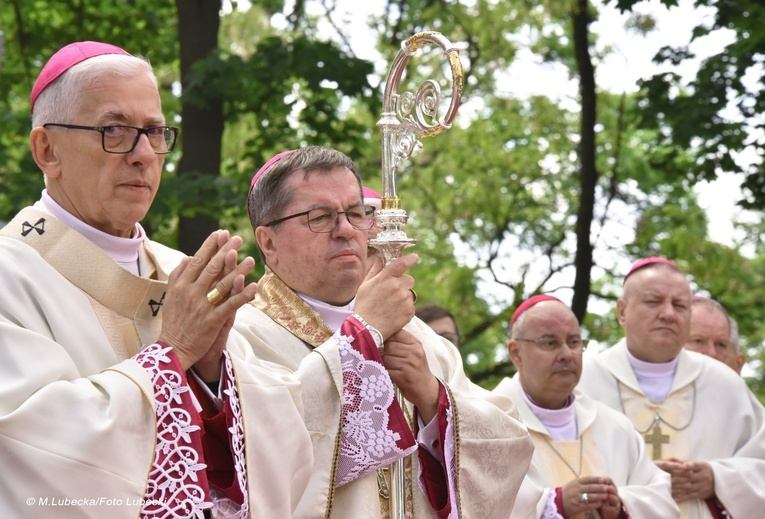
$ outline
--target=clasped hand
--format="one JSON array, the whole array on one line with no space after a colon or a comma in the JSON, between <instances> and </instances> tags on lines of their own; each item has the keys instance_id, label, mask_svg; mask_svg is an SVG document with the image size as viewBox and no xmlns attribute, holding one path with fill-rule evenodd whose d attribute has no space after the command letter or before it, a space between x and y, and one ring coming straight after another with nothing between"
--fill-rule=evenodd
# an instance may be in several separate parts
<instances>
[{"instance_id":1,"label":"clasped hand","mask_svg":"<svg viewBox=\"0 0 765 519\"><path fill-rule=\"evenodd\" d=\"M570 481L562 487L562 498L565 515L571 517L584 513L598 511L602 519L617 519L621 513L621 502L616 487L610 478L603 477L585 476ZM586 494L587 498L582 497Z\"/></svg>"},{"instance_id":2,"label":"clasped hand","mask_svg":"<svg viewBox=\"0 0 765 519\"><path fill-rule=\"evenodd\" d=\"M254 282L245 286L245 276L254 268L254 261L250 256L237 265L237 252L243 243L239 236L230 237L228 231L215 231L206 240L194 256L185 258L169 276L167 293L165 298L161 331L158 340L173 348L184 370L194 367L198 375L207 382L218 381L221 359L237 310L253 298L258 287ZM223 298L219 304L212 304L206 296L215 287Z\"/></svg>"},{"instance_id":3,"label":"clasped hand","mask_svg":"<svg viewBox=\"0 0 765 519\"><path fill-rule=\"evenodd\" d=\"M705 500L715 496L714 483L714 474L710 464L702 461L685 461L675 458L655 460L657 466L670 474L672 483L672 496L677 503L693 499Z\"/></svg>"}]
</instances>

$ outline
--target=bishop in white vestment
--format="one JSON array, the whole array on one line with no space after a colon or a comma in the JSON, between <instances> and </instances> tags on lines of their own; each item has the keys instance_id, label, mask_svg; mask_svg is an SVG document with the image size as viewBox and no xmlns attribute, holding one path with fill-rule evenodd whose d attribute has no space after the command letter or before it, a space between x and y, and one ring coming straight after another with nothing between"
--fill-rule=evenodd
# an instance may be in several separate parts
<instances>
[{"instance_id":1,"label":"bishop in white vestment","mask_svg":"<svg viewBox=\"0 0 765 519\"><path fill-rule=\"evenodd\" d=\"M283 371L256 360L236 332L229 332L236 309L254 296L254 285L244 286L244 276L252 267L252 259L236 264L235 251L242 243L223 232L212 232L193 259L149 240L139 222L147 213L159 185L164 154L172 151L178 129L164 125L157 84L149 63L115 46L98 42L79 42L65 46L47 62L32 90L33 127L30 138L33 157L45 175L47 188L35 206L24 208L0 231L0 449L0 516L7 518L97 518L132 519L290 517L308 481L312 460L310 439L302 421L299 383ZM213 369L205 379L191 372L198 368ZM233 355L222 353L226 344Z\"/></svg>"},{"instance_id":2,"label":"bishop in white vestment","mask_svg":"<svg viewBox=\"0 0 765 519\"><path fill-rule=\"evenodd\" d=\"M647 454L645 443L629 421L621 414L590 398L576 389L572 392L571 414L576 423L579 439L555 440L544 422L545 412L535 413L536 406L523 393L516 376L512 379L504 379L494 391L511 397L519 411L522 420L529 430L536 449L532 463L542 472L545 486L539 497L533 517L543 519L546 510L550 510L549 503L557 498L557 490L574 477L589 476L609 476L616 486L625 511L632 518L655 518L667 519L679 516L678 508L671 496L671 485L669 476L653 464ZM560 414L553 413L550 419L553 424L560 425Z\"/></svg>"},{"instance_id":3,"label":"bishop in white vestment","mask_svg":"<svg viewBox=\"0 0 765 519\"><path fill-rule=\"evenodd\" d=\"M614 346L586 359L579 388L593 398L626 415L644 438L651 458L673 476L673 495L678 501L683 518L759 517L765 509L765 410L739 376L720 362L683 349L688 337L691 297L689 284L685 276L674 263L663 258L649 258L636 263L626 277L623 298L619 300L617 308L619 319L625 331L625 338Z\"/></svg>"},{"instance_id":4,"label":"bishop in white vestment","mask_svg":"<svg viewBox=\"0 0 765 519\"><path fill-rule=\"evenodd\" d=\"M181 510L206 510L203 488L208 486L204 456L218 456L223 448L223 461L239 500L249 496L253 517L289 517L310 475L311 447L299 411L300 384L274 369L263 369L235 331L230 334L228 348L241 351L232 364L228 359L220 393L225 402L218 441L210 427L202 427L199 404L190 390L189 380L167 349L156 344L169 273L184 255L144 238L136 242L143 278L130 273L89 240L46 211L41 203L23 210L0 231L0 274L5 294L0 300L0 448L3 455L3 483L0 487L0 509L9 517L41 517L55 512L56 517L135 518L143 508L159 502L163 511L146 511L146 517L172 517ZM249 516L221 495L219 517ZM193 486L182 485L186 476L192 476ZM235 370L238 384L232 383Z\"/></svg>"},{"instance_id":5,"label":"bishop in white vestment","mask_svg":"<svg viewBox=\"0 0 765 519\"><path fill-rule=\"evenodd\" d=\"M577 319L571 310L556 297L537 294L518 306L511 320L511 338L508 344L508 352L518 371L514 378L504 378L493 392L511 397L534 441L535 451L531 469L512 515L511 519L570 517L585 519L596 517L623 518L678 518L679 512L671 494L670 477L651 462L642 438L623 415L588 397L574 388L581 373L584 344Z\"/></svg>"},{"instance_id":6,"label":"bishop in white vestment","mask_svg":"<svg viewBox=\"0 0 765 519\"><path fill-rule=\"evenodd\" d=\"M369 266L366 256L372 209L363 206L361 184L353 163L341 153L328 148L310 147L277 155L255 175L248 206L255 234L268 266L254 302L240 309L234 328L246 337L258 357L293 369L302 382L304 411L314 447L314 468L309 485L296 511L295 518L387 519L392 480L386 466L399 457L406 456L406 517L415 519L438 518L507 519L531 457L533 446L510 400L475 386L465 377L458 350L419 320L414 318L414 280L403 272L414 264L415 255L403 256L384 269ZM392 395L395 380L406 400L401 402Z\"/></svg>"},{"instance_id":7,"label":"bishop in white vestment","mask_svg":"<svg viewBox=\"0 0 765 519\"><path fill-rule=\"evenodd\" d=\"M663 398L652 399L638 380L638 372L650 377L651 371L631 366L626 343L623 339L616 345L585 361L583 377L579 389L630 418L636 430L644 437L651 459L701 460L709 463L714 473L715 499L682 501L680 507L684 518L713 518L720 507L732 517L758 517L765 508L765 410L741 378L720 362L697 353L681 350L668 375L658 378L669 380L669 393Z\"/></svg>"}]
</instances>

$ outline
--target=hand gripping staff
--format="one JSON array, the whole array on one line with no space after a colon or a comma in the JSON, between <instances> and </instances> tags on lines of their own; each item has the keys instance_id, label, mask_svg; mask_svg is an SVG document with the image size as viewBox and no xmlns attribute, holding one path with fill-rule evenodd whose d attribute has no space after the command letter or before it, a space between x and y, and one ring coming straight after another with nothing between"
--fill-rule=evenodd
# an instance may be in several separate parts
<instances>
[{"instance_id":1,"label":"hand gripping staff","mask_svg":"<svg viewBox=\"0 0 765 519\"><path fill-rule=\"evenodd\" d=\"M401 228L408 220L405 210L401 209L396 182L396 171L400 162L410 157L416 148L423 146L419 139L436 135L449 128L459 107L463 88L463 77L459 51L451 42L438 32L426 31L415 34L404 41L392 64L387 77L383 100L383 111L377 125L382 131L382 178L383 194L381 210L376 211L375 218L382 228L377 237L369 241L369 245L379 250L386 265L402 255L403 249L416 243L416 239L409 238ZM450 67L452 88L450 105L443 118L438 118L441 99L441 88L436 81L429 79L422 83L416 93L406 92L399 94L398 89L407 61L422 47L429 44L436 45L441 48ZM390 510L392 519L405 519L405 480L404 459L399 459L391 467ZM397 387L396 396L399 402L403 402L402 396Z\"/></svg>"}]
</instances>

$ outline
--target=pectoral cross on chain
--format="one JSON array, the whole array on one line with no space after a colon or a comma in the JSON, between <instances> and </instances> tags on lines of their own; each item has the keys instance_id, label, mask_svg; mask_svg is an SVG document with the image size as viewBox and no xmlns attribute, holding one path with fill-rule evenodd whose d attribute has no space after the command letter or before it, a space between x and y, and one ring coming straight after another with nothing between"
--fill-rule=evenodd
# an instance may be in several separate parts
<instances>
[{"instance_id":1,"label":"pectoral cross on chain","mask_svg":"<svg viewBox=\"0 0 765 519\"><path fill-rule=\"evenodd\" d=\"M669 444L669 435L663 434L659 423L655 423L650 434L645 434L644 439L646 443L652 446L652 460L662 459L662 444Z\"/></svg>"}]
</instances>

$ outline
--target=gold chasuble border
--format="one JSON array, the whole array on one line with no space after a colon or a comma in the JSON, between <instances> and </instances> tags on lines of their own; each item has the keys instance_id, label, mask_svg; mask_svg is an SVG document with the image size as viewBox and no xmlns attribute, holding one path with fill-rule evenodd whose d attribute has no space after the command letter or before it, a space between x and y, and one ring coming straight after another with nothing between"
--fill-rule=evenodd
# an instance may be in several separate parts
<instances>
[{"instance_id":1,"label":"gold chasuble border","mask_svg":"<svg viewBox=\"0 0 765 519\"><path fill-rule=\"evenodd\" d=\"M278 324L306 343L315 348L332 338L332 332L322 317L281 280L270 268L266 267L265 272L258 283L258 291L255 298L250 304L262 311Z\"/></svg>"},{"instance_id":2,"label":"gold chasuble border","mask_svg":"<svg viewBox=\"0 0 765 519\"><path fill-rule=\"evenodd\" d=\"M316 348L331 338L332 333L328 326L317 312L285 284L271 269L266 266L264 274L258 282L258 291L255 298L250 304L259 309L273 320L312 348ZM332 511L341 445L343 422L343 416L342 411L335 437L334 448L326 507L325 519L329 519Z\"/></svg>"},{"instance_id":3,"label":"gold chasuble border","mask_svg":"<svg viewBox=\"0 0 765 519\"><path fill-rule=\"evenodd\" d=\"M460 447L461 443L460 438L460 429L459 425L460 421L459 416L458 407L451 389L448 384L443 384L442 387L444 387L447 393L453 416L452 415L454 434L454 458L455 468L454 472L455 476L455 482L454 486L456 489L460 489ZM456 496L457 507L458 513L457 517L463 517L461 497L461 492L457 491Z\"/></svg>"}]
</instances>

